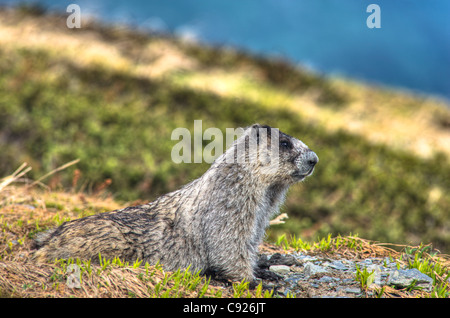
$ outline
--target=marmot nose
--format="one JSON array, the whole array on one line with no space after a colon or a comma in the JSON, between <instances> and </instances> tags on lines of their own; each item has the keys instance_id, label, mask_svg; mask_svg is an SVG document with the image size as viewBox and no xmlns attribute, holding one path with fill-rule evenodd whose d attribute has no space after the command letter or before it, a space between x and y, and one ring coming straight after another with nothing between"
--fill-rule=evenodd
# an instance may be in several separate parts
<instances>
[{"instance_id":1,"label":"marmot nose","mask_svg":"<svg viewBox=\"0 0 450 318\"><path fill-rule=\"evenodd\" d=\"M318 163L319 159L317 155L312 151L309 151L306 155L306 162L312 167L313 167Z\"/></svg>"}]
</instances>

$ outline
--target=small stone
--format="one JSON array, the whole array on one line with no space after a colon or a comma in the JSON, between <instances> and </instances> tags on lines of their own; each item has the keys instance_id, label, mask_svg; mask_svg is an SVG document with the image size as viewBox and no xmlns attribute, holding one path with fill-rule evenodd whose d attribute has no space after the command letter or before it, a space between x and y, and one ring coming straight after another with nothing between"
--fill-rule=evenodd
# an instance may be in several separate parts
<instances>
[{"instance_id":1,"label":"small stone","mask_svg":"<svg viewBox=\"0 0 450 318\"><path fill-rule=\"evenodd\" d=\"M284 280L288 283L294 285L298 284L301 279L302 281L302 277L293 275L294 276L289 276Z\"/></svg>"},{"instance_id":2,"label":"small stone","mask_svg":"<svg viewBox=\"0 0 450 318\"><path fill-rule=\"evenodd\" d=\"M319 282L325 283L329 283L334 281L334 279L332 277L328 276L323 276L320 280L319 278Z\"/></svg>"},{"instance_id":3,"label":"small stone","mask_svg":"<svg viewBox=\"0 0 450 318\"><path fill-rule=\"evenodd\" d=\"M355 282L355 280L353 279L345 278L347 279L343 279L342 282L345 284L351 284Z\"/></svg>"},{"instance_id":4,"label":"small stone","mask_svg":"<svg viewBox=\"0 0 450 318\"><path fill-rule=\"evenodd\" d=\"M365 259L365 260L358 262L357 261L357 265L361 268L368 267L366 266L372 265L372 260L370 259Z\"/></svg>"},{"instance_id":5,"label":"small stone","mask_svg":"<svg viewBox=\"0 0 450 318\"><path fill-rule=\"evenodd\" d=\"M307 263L304 268L303 273L307 276L316 275L314 274L323 273L327 273L327 271L324 267L310 263Z\"/></svg>"},{"instance_id":6,"label":"small stone","mask_svg":"<svg viewBox=\"0 0 450 318\"><path fill-rule=\"evenodd\" d=\"M303 264L309 262L313 262L318 260L317 258L312 256L301 254L294 254L294 256L297 260L299 263Z\"/></svg>"},{"instance_id":7,"label":"small stone","mask_svg":"<svg viewBox=\"0 0 450 318\"><path fill-rule=\"evenodd\" d=\"M361 293L361 289L359 288L347 288L344 290L346 293L350 293L357 294Z\"/></svg>"},{"instance_id":8,"label":"small stone","mask_svg":"<svg viewBox=\"0 0 450 318\"><path fill-rule=\"evenodd\" d=\"M393 285L400 288L404 288L410 286L416 280L416 286L431 290L433 281L433 279L417 270L416 267L412 269L404 270L395 270L389 277L387 284L389 285Z\"/></svg>"},{"instance_id":9,"label":"small stone","mask_svg":"<svg viewBox=\"0 0 450 318\"><path fill-rule=\"evenodd\" d=\"M271 265L269 268L269 270L278 274L284 275L289 273L290 271L290 267L285 265Z\"/></svg>"},{"instance_id":10,"label":"small stone","mask_svg":"<svg viewBox=\"0 0 450 318\"><path fill-rule=\"evenodd\" d=\"M333 269L345 271L349 268L340 261L332 261L334 262L328 264L327 263L328 267L334 268Z\"/></svg>"}]
</instances>

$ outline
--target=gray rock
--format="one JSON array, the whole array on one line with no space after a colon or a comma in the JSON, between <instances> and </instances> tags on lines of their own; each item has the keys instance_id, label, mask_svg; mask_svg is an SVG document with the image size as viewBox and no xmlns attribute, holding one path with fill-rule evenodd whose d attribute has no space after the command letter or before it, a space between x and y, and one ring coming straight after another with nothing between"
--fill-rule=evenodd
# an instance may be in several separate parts
<instances>
[{"instance_id":1,"label":"gray rock","mask_svg":"<svg viewBox=\"0 0 450 318\"><path fill-rule=\"evenodd\" d=\"M319 260L315 257L311 256L302 254L296 254L298 253L292 255L302 264L308 262L313 262Z\"/></svg>"},{"instance_id":2,"label":"gray rock","mask_svg":"<svg viewBox=\"0 0 450 318\"><path fill-rule=\"evenodd\" d=\"M326 273L328 272L327 269L319 265L316 265L309 262L305 266L303 272L306 276L309 276L314 275L320 273Z\"/></svg>"},{"instance_id":3,"label":"gray rock","mask_svg":"<svg viewBox=\"0 0 450 318\"><path fill-rule=\"evenodd\" d=\"M346 288L344 291L347 293L357 294L361 293L361 289L359 288Z\"/></svg>"},{"instance_id":4,"label":"gray rock","mask_svg":"<svg viewBox=\"0 0 450 318\"><path fill-rule=\"evenodd\" d=\"M337 270L341 270L344 271L348 270L348 267L341 261L333 261L332 263L328 263L327 266Z\"/></svg>"},{"instance_id":5,"label":"gray rock","mask_svg":"<svg viewBox=\"0 0 450 318\"><path fill-rule=\"evenodd\" d=\"M278 274L284 275L289 273L290 271L290 267L285 265L271 265L269 268L269 270Z\"/></svg>"},{"instance_id":6,"label":"gray rock","mask_svg":"<svg viewBox=\"0 0 450 318\"><path fill-rule=\"evenodd\" d=\"M332 277L328 276L323 276L320 280L319 278L319 282L325 283L329 283L334 281L334 279Z\"/></svg>"},{"instance_id":7,"label":"gray rock","mask_svg":"<svg viewBox=\"0 0 450 318\"><path fill-rule=\"evenodd\" d=\"M292 285L294 285L298 284L300 280L303 280L303 275L301 276L295 275L291 275L293 276L287 276L285 279L286 282Z\"/></svg>"},{"instance_id":8,"label":"gray rock","mask_svg":"<svg viewBox=\"0 0 450 318\"><path fill-rule=\"evenodd\" d=\"M368 258L360 262L358 262L358 266L362 267L370 265L372 265L373 262L372 259Z\"/></svg>"},{"instance_id":9,"label":"gray rock","mask_svg":"<svg viewBox=\"0 0 450 318\"><path fill-rule=\"evenodd\" d=\"M368 297L376 295L375 289L386 285L398 288L408 288L415 282L415 286L429 292L432 288L433 280L416 269L407 269L405 265L398 269L397 263L386 258L370 258L363 260L358 260L341 258L335 259L329 256L311 256L293 252L293 257L287 257L277 254L264 256L257 265L262 265L268 274L278 275L277 283L268 283L267 289L271 286L277 289L278 295L282 297L289 293L293 295L306 295L310 297L336 297L357 298ZM367 290L363 290L356 281L354 275L357 267L361 270L366 269L369 273L373 273Z\"/></svg>"},{"instance_id":10,"label":"gray rock","mask_svg":"<svg viewBox=\"0 0 450 318\"><path fill-rule=\"evenodd\" d=\"M391 273L386 284L395 286L400 288L404 288L410 286L416 280L416 286L421 287L427 290L431 290L433 281L433 279L414 268L415 269L401 270L396 270Z\"/></svg>"}]
</instances>

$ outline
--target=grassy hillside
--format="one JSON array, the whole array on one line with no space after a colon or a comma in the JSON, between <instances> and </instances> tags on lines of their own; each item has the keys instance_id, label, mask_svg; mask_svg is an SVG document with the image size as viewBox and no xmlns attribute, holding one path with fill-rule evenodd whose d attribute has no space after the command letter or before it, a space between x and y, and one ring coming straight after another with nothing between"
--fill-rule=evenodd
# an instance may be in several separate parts
<instances>
[{"instance_id":1,"label":"grassy hillside","mask_svg":"<svg viewBox=\"0 0 450 318\"><path fill-rule=\"evenodd\" d=\"M310 292L314 289L313 295L336 297L335 289L339 290L339 286L329 287L327 283L318 288L317 281L321 278L315 275L310 278L309 282L286 292L282 280L277 283L262 281L254 288L249 288L249 282L243 281L232 282L228 284L201 275L197 272L182 269L175 272L166 272L161 264L151 265L143 261L127 262L123 260L101 258L99 262L95 260L61 259L44 263L29 262L33 237L37 232L60 225L64 222L97 213L100 213L127 206L114 200L104 189L96 191L90 195L73 189L62 191L50 191L41 183L35 181L26 185L21 184L28 169L24 165L12 175L0 180L0 297L47 298L181 298L249 298L312 297ZM346 260L351 263L375 258L384 259L384 266L387 262L395 264L396 268L415 269L428 276L433 280L432 286L426 290L413 284L407 287L375 284L369 287L369 277L374 277L374 272L362 269L351 274L352 270L334 273L344 288L349 286L345 281L354 280L353 286L361 287L358 297L409 298L449 298L450 290L448 284L450 260L449 255L438 254L430 245L410 246L395 245L393 250L390 244L375 242L353 236L342 236L321 238L314 241L306 241L299 238L288 238L284 234L273 244L264 243L260 248L262 252L270 255L275 253L288 254L296 252L314 259L328 260ZM77 265L81 288L74 287L72 279L76 273L70 268ZM305 270L304 266L294 266L293 274ZM58 171L52 171L47 174L54 175ZM309 286L310 283L316 283L316 287ZM77 184L76 176L73 185ZM349 295L344 292L339 295Z\"/></svg>"},{"instance_id":2,"label":"grassy hillside","mask_svg":"<svg viewBox=\"0 0 450 318\"><path fill-rule=\"evenodd\" d=\"M176 188L199 176L208 168L207 164L174 164L170 156L172 147L171 132L178 127L187 127L192 133L194 120L201 119L204 127L233 128L258 122L276 127L302 140L318 154L320 161L312 178L291 189L284 210L290 216L286 224L271 228L270 239L285 233L312 240L318 236L357 233L367 239L403 244L431 243L443 252L450 252L450 146L450 112L442 102L338 79L331 79L312 74L283 61L256 56L226 48L211 48L168 37L143 34L117 27L86 23L78 30L67 30L64 17L31 14L25 11L2 10L0 16L0 176L7 176L25 161L33 168L29 177L36 178L78 157L80 163L55 176L48 182L53 187L71 188L76 174L76 191L92 192L106 184L115 197L123 202L137 200L147 201Z\"/></svg>"}]
</instances>

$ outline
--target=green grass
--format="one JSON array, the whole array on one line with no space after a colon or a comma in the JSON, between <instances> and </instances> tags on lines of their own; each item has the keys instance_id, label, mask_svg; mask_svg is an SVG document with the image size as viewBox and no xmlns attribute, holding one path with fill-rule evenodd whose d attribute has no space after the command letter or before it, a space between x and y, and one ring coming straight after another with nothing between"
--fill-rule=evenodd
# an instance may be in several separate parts
<instances>
[{"instance_id":1,"label":"green grass","mask_svg":"<svg viewBox=\"0 0 450 318\"><path fill-rule=\"evenodd\" d=\"M148 286L146 297L165 298L176 298L190 296L193 294L198 298L208 297L219 298L223 297L221 288L214 289L210 285L210 278L203 276L198 272L193 272L188 268L184 270L179 269L174 272L164 272L162 266L158 264L151 266L146 262L143 266L142 261L137 261L132 264L130 264L117 258L110 260L99 255L99 265L93 265L90 261L83 261L79 259L61 259L55 260L56 266L53 273L50 278L53 288L68 282L70 275L77 275L81 283L88 284L87 280L91 279L94 274L100 281L97 287L111 288L110 283L114 279L109 279L101 280L102 277L106 277L116 269L123 269L127 275L135 275L144 286ZM264 290L261 283L253 289L250 289L248 281L244 281L232 283L232 293L229 297L236 298L272 298L274 290ZM132 298L138 296L130 291L128 296ZM144 271L132 271L141 267L145 269ZM92 270L96 267L96 271Z\"/></svg>"},{"instance_id":2,"label":"green grass","mask_svg":"<svg viewBox=\"0 0 450 318\"><path fill-rule=\"evenodd\" d=\"M63 259L55 260L56 267L49 280L53 283L52 287L57 288L61 285L70 283L69 279L76 279L75 274L82 285L84 278L84 285L89 286L90 282L94 281L97 283L96 288L103 288L110 289L113 283L117 285L117 270L122 269L123 277L123 281L129 280L131 275L135 276L139 280L143 286L148 286L145 292L145 297L165 298L173 298L186 297L194 293L197 297L201 298L206 296L211 297L222 297L220 289L213 291L210 287L210 279L200 275L199 272L191 272L189 268L171 273L166 273L159 264L151 266L146 262L143 266L141 261L137 261L133 264L130 264L117 258L111 260L103 258L99 255L100 265L93 265L90 261L82 261L79 259ZM138 296L135 291L129 290L128 297L133 298ZM243 293L244 291L249 292L248 286L246 285L239 290ZM134 271L141 266L146 270ZM115 278L107 279L110 275ZM118 292L111 289L111 293ZM70 278L72 274L74 278Z\"/></svg>"},{"instance_id":3,"label":"green grass","mask_svg":"<svg viewBox=\"0 0 450 318\"><path fill-rule=\"evenodd\" d=\"M356 232L368 239L394 243L415 244L430 242L444 252L450 251L450 234L447 229L450 201L450 164L444 155L436 155L430 159L425 159L381 145L374 145L363 138L342 131L334 132L308 122L297 113L284 109L268 108L242 99L228 98L182 86L169 80L151 80L124 72L116 72L96 66L80 67L69 61L42 50L0 50L0 175L7 176L23 162L28 162L33 168L29 175L32 179L79 157L80 161L75 167L81 172L79 185L86 191L95 191L109 178L112 182L108 188L119 200L128 201L140 199L149 201L198 177L208 168L207 164L174 164L170 158L171 150L177 141L170 140L171 132L178 127L187 127L192 133L194 120L203 119L203 129L246 126L256 122L268 124L302 140L318 154L320 161L313 175L302 184L291 188L284 210L289 216L289 221L268 231L272 240L284 233L306 239ZM197 48L189 53L205 67L231 67L236 63L248 63L262 71L266 79L263 86L286 91L307 89L315 86L321 93L323 104L342 104L346 97L332 89L325 79L291 69L285 63L238 55L227 57L220 51L207 49L203 52ZM67 188L71 187L75 166L50 181ZM435 200L429 200L430 192L437 188L442 194ZM290 85L289 77L295 79ZM218 60L210 56L220 56Z\"/></svg>"},{"instance_id":4,"label":"green grass","mask_svg":"<svg viewBox=\"0 0 450 318\"><path fill-rule=\"evenodd\" d=\"M433 289L430 294L430 298L446 298L450 297L450 292L448 288L450 276L450 271L449 267L444 265L439 257L436 256L436 252L433 252L430 245L425 245L421 244L415 248L406 248L405 253L407 260L407 267L411 269L414 268L425 274L433 279ZM415 286L411 286L413 289Z\"/></svg>"},{"instance_id":5,"label":"green grass","mask_svg":"<svg viewBox=\"0 0 450 318\"><path fill-rule=\"evenodd\" d=\"M448 279L450 278L450 270L445 266L443 266L439 259L434 259L430 257L422 256L418 253L413 255L414 258L408 260L408 268L413 269L411 268L416 268L416 269L432 278L434 285L439 283L444 284L448 283Z\"/></svg>"},{"instance_id":6,"label":"green grass","mask_svg":"<svg viewBox=\"0 0 450 318\"><path fill-rule=\"evenodd\" d=\"M355 279L359 282L362 289L366 289L372 284L375 279L375 272L373 269L370 273L365 266L363 270L362 271L356 263L356 272Z\"/></svg>"},{"instance_id":7,"label":"green grass","mask_svg":"<svg viewBox=\"0 0 450 318\"><path fill-rule=\"evenodd\" d=\"M295 234L288 237L284 234L276 238L275 244L281 247L285 250L306 251L319 250L323 252L327 252L328 251L332 252L341 248L346 248L357 251L362 251L366 247L370 245L370 243L366 243L357 236L359 235L354 235L350 234L349 236L343 237L340 235L332 238L332 234L329 234L325 237L319 238L315 241L305 241L300 238L297 238Z\"/></svg>"}]
</instances>

